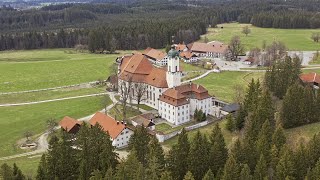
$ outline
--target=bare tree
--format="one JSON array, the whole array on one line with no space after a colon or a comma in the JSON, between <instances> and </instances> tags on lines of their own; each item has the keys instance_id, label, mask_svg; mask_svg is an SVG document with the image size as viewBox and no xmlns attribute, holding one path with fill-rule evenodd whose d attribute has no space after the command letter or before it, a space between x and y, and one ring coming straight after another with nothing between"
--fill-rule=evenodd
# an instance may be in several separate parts
<instances>
[{"instance_id":1,"label":"bare tree","mask_svg":"<svg viewBox=\"0 0 320 180\"><path fill-rule=\"evenodd\" d=\"M109 95L105 94L102 99L101 102L101 103L105 110L105 114L107 114L107 108L109 105L111 100L110 99Z\"/></svg>"},{"instance_id":2,"label":"bare tree","mask_svg":"<svg viewBox=\"0 0 320 180\"><path fill-rule=\"evenodd\" d=\"M243 26L242 33L245 34L247 36L249 36L247 35L251 33L251 28L250 30L249 26L245 26L244 28Z\"/></svg>"},{"instance_id":3,"label":"bare tree","mask_svg":"<svg viewBox=\"0 0 320 180\"><path fill-rule=\"evenodd\" d=\"M320 39L320 33L318 32L316 33L312 33L311 38L313 41L318 43Z\"/></svg>"},{"instance_id":4,"label":"bare tree","mask_svg":"<svg viewBox=\"0 0 320 180\"><path fill-rule=\"evenodd\" d=\"M208 43L209 41L207 37L208 36L204 36L204 43Z\"/></svg>"},{"instance_id":5,"label":"bare tree","mask_svg":"<svg viewBox=\"0 0 320 180\"><path fill-rule=\"evenodd\" d=\"M131 77L127 79L129 80L127 81L122 81L119 85L120 100L122 107L123 115L124 119L126 118L126 114L128 102L132 97L131 96L131 92L130 94L132 87L132 79Z\"/></svg>"},{"instance_id":6,"label":"bare tree","mask_svg":"<svg viewBox=\"0 0 320 180\"><path fill-rule=\"evenodd\" d=\"M231 53L232 60L237 60L238 56L242 54L244 52L244 48L242 44L239 36L233 36L231 40L229 45L229 49Z\"/></svg>"},{"instance_id":7,"label":"bare tree","mask_svg":"<svg viewBox=\"0 0 320 180\"><path fill-rule=\"evenodd\" d=\"M31 140L29 139L32 135L33 137L33 132L31 131L25 131L24 133L24 137L26 137L26 142L29 142Z\"/></svg>"},{"instance_id":8,"label":"bare tree","mask_svg":"<svg viewBox=\"0 0 320 180\"><path fill-rule=\"evenodd\" d=\"M133 94L135 98L137 101L137 106L139 112L140 104L140 103L146 99L146 96L145 95L147 91L147 85L142 83L137 83L136 85L135 83L134 90L135 90L134 94Z\"/></svg>"},{"instance_id":9,"label":"bare tree","mask_svg":"<svg viewBox=\"0 0 320 180\"><path fill-rule=\"evenodd\" d=\"M47 121L47 126L49 134L54 133L55 132L55 128L58 124L54 118L49 118Z\"/></svg>"},{"instance_id":10,"label":"bare tree","mask_svg":"<svg viewBox=\"0 0 320 180\"><path fill-rule=\"evenodd\" d=\"M266 51L268 58L268 63L267 61L265 65L271 65L274 61L282 59L284 56L285 58L286 53L286 49L287 49L285 45L282 42L274 41L272 44L266 47Z\"/></svg>"},{"instance_id":11,"label":"bare tree","mask_svg":"<svg viewBox=\"0 0 320 180\"><path fill-rule=\"evenodd\" d=\"M265 51L267 45L266 40L263 40L262 45L262 50Z\"/></svg>"}]
</instances>

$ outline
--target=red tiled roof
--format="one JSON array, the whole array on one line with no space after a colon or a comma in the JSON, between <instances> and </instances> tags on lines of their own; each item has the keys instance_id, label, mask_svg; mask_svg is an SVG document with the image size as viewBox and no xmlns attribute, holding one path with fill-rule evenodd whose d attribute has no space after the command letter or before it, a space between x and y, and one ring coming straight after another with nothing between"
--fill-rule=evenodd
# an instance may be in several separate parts
<instances>
[{"instance_id":1,"label":"red tiled roof","mask_svg":"<svg viewBox=\"0 0 320 180\"><path fill-rule=\"evenodd\" d=\"M188 103L187 98L191 98L201 100L211 97L210 96L208 93L208 92L203 86L191 83L189 84L185 84L172 88L168 89L160 96L160 100L175 106L180 106Z\"/></svg>"},{"instance_id":2,"label":"red tiled roof","mask_svg":"<svg viewBox=\"0 0 320 180\"><path fill-rule=\"evenodd\" d=\"M166 79L166 69L162 68L157 68L152 65L150 61L148 61L146 57L144 55L136 54L129 57L124 57L120 66L120 71L119 78L123 80L128 80L131 78L133 82L139 82L148 84L154 86L164 88L168 87Z\"/></svg>"},{"instance_id":3,"label":"red tiled roof","mask_svg":"<svg viewBox=\"0 0 320 180\"><path fill-rule=\"evenodd\" d=\"M163 52L152 48L148 47L142 54L147 56L158 61L158 60L162 60L166 55L167 54Z\"/></svg>"},{"instance_id":4,"label":"red tiled roof","mask_svg":"<svg viewBox=\"0 0 320 180\"><path fill-rule=\"evenodd\" d=\"M98 123L106 133L107 131L112 139L116 139L119 134L126 128L126 126L120 122L119 123L114 119L111 117L100 112L98 112L90 119L89 123L94 126L94 125Z\"/></svg>"},{"instance_id":5,"label":"red tiled roof","mask_svg":"<svg viewBox=\"0 0 320 180\"><path fill-rule=\"evenodd\" d=\"M185 51L180 53L180 57L187 58L185 59L190 59L191 57L196 56L195 54L190 51Z\"/></svg>"},{"instance_id":6,"label":"red tiled roof","mask_svg":"<svg viewBox=\"0 0 320 180\"><path fill-rule=\"evenodd\" d=\"M175 49L179 51L182 51L188 47L184 44L179 44L181 43L175 45Z\"/></svg>"},{"instance_id":7,"label":"red tiled roof","mask_svg":"<svg viewBox=\"0 0 320 180\"><path fill-rule=\"evenodd\" d=\"M228 46L223 44L223 43L218 42L214 42L206 44L206 43L195 42L190 44L189 43L188 47L191 51L196 52L204 52L221 53L225 53L228 48Z\"/></svg>"},{"instance_id":8,"label":"red tiled roof","mask_svg":"<svg viewBox=\"0 0 320 180\"><path fill-rule=\"evenodd\" d=\"M317 73L311 72L313 73L302 74L301 73L300 78L303 82L308 83L320 83L320 75L317 74Z\"/></svg>"},{"instance_id":9,"label":"red tiled roof","mask_svg":"<svg viewBox=\"0 0 320 180\"><path fill-rule=\"evenodd\" d=\"M81 125L83 123L79 121L77 121L77 120L70 117L69 116L65 116L59 123L59 124L62 128L68 132L75 126L77 125Z\"/></svg>"}]
</instances>

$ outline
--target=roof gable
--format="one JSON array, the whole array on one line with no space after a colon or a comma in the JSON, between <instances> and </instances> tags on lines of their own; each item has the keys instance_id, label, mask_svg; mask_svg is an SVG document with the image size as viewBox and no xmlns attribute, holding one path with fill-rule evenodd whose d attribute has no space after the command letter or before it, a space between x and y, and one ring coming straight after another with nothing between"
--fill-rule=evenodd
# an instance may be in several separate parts
<instances>
[{"instance_id":1,"label":"roof gable","mask_svg":"<svg viewBox=\"0 0 320 180\"><path fill-rule=\"evenodd\" d=\"M81 125L83 123L79 121L77 121L77 120L70 117L69 116L65 116L59 123L59 124L62 128L68 132L75 126L77 125Z\"/></svg>"},{"instance_id":2,"label":"roof gable","mask_svg":"<svg viewBox=\"0 0 320 180\"><path fill-rule=\"evenodd\" d=\"M95 125L98 123L102 128L104 131L109 133L109 134L112 139L116 139L119 134L126 128L126 126L120 122L117 121L111 117L100 112L98 112L90 119L89 123L94 126Z\"/></svg>"}]
</instances>

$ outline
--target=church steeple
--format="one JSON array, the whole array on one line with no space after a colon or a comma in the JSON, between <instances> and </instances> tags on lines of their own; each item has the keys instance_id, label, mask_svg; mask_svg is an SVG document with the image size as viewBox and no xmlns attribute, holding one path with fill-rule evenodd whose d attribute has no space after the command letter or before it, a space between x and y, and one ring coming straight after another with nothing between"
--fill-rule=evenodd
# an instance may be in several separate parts
<instances>
[{"instance_id":1,"label":"church steeple","mask_svg":"<svg viewBox=\"0 0 320 180\"><path fill-rule=\"evenodd\" d=\"M166 77L169 88L176 87L174 86L179 86L181 83L181 74L179 62L179 52L175 50L174 46L172 46L170 52L169 50L167 57L168 55L168 62L167 73L167 77Z\"/></svg>"}]
</instances>

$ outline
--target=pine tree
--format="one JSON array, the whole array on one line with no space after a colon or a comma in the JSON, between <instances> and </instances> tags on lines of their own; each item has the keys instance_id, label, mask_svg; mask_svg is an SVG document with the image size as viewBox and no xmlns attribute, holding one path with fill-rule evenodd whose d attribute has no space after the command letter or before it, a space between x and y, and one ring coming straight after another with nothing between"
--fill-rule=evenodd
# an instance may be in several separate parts
<instances>
[{"instance_id":1,"label":"pine tree","mask_svg":"<svg viewBox=\"0 0 320 180\"><path fill-rule=\"evenodd\" d=\"M24 175L23 175L21 170L17 167L16 163L14 163L13 166L13 174L14 180L22 180L26 179Z\"/></svg>"},{"instance_id":2,"label":"pine tree","mask_svg":"<svg viewBox=\"0 0 320 180\"><path fill-rule=\"evenodd\" d=\"M224 171L223 178L221 179L226 180L231 180L238 179L239 175L240 175L240 171L239 167L240 168L238 164L237 164L233 154L230 154L227 161L226 162L225 166L224 167Z\"/></svg>"},{"instance_id":3,"label":"pine tree","mask_svg":"<svg viewBox=\"0 0 320 180\"><path fill-rule=\"evenodd\" d=\"M49 141L49 145L47 157L47 178L50 179L54 179L56 178L58 173L59 167L58 168L60 154L59 151L59 142L58 144L59 139L55 136L53 136Z\"/></svg>"},{"instance_id":4,"label":"pine tree","mask_svg":"<svg viewBox=\"0 0 320 180\"><path fill-rule=\"evenodd\" d=\"M242 170L241 168L240 176L239 180L252 180L252 178L249 166L246 164L244 164Z\"/></svg>"},{"instance_id":5,"label":"pine tree","mask_svg":"<svg viewBox=\"0 0 320 180\"><path fill-rule=\"evenodd\" d=\"M195 178L194 178L192 173L189 171L188 171L184 177L183 180L195 180Z\"/></svg>"},{"instance_id":6,"label":"pine tree","mask_svg":"<svg viewBox=\"0 0 320 180\"><path fill-rule=\"evenodd\" d=\"M235 125L232 115L228 114L230 115L227 115L226 120L227 120L226 125L226 129L231 132L233 132L235 128Z\"/></svg>"},{"instance_id":7,"label":"pine tree","mask_svg":"<svg viewBox=\"0 0 320 180\"><path fill-rule=\"evenodd\" d=\"M102 175L100 171L98 170L94 170L91 174L90 180L102 180Z\"/></svg>"},{"instance_id":8,"label":"pine tree","mask_svg":"<svg viewBox=\"0 0 320 180\"><path fill-rule=\"evenodd\" d=\"M211 170L210 168L202 179L203 180L214 180L214 175L212 171Z\"/></svg>"},{"instance_id":9,"label":"pine tree","mask_svg":"<svg viewBox=\"0 0 320 180\"><path fill-rule=\"evenodd\" d=\"M318 160L315 166L311 171L311 175L312 179L320 179L320 160Z\"/></svg>"},{"instance_id":10,"label":"pine tree","mask_svg":"<svg viewBox=\"0 0 320 180\"><path fill-rule=\"evenodd\" d=\"M215 175L220 171L221 173L228 156L228 151L226 147L225 141L220 128L218 124L217 123L214 127L210 136L210 149L209 158L210 168Z\"/></svg>"},{"instance_id":11,"label":"pine tree","mask_svg":"<svg viewBox=\"0 0 320 180\"><path fill-rule=\"evenodd\" d=\"M208 145L209 145L207 138L198 131L192 141L190 148L188 160L188 168L192 173L194 175L195 179L201 179L207 171L209 167L209 152L210 150Z\"/></svg>"},{"instance_id":12,"label":"pine tree","mask_svg":"<svg viewBox=\"0 0 320 180\"><path fill-rule=\"evenodd\" d=\"M134 134L131 137L129 141L129 149L135 149L137 154L137 159L138 157L139 162L141 162L144 167L146 166L147 162L146 156L148 153L149 147L148 149L148 144L150 140L150 138L146 130L142 125L134 130Z\"/></svg>"},{"instance_id":13,"label":"pine tree","mask_svg":"<svg viewBox=\"0 0 320 180\"><path fill-rule=\"evenodd\" d=\"M158 161L157 157L153 156L152 156L148 163L148 167L146 171L146 179L151 180L158 180L160 178L161 174L163 171L163 170L161 166L158 162Z\"/></svg>"},{"instance_id":14,"label":"pine tree","mask_svg":"<svg viewBox=\"0 0 320 180\"><path fill-rule=\"evenodd\" d=\"M188 137L187 133L185 129L182 129L182 130L179 136L178 137L178 143L172 147L173 148L169 151L168 160L167 158L168 164L168 170L178 179L183 179L188 170L188 158L185 157L189 157L190 145L189 140L188 142Z\"/></svg>"},{"instance_id":15,"label":"pine tree","mask_svg":"<svg viewBox=\"0 0 320 180\"><path fill-rule=\"evenodd\" d=\"M263 180L267 177L268 173L267 165L264 157L262 153L260 157L260 158L256 166L254 173L254 179L257 180Z\"/></svg>"},{"instance_id":16,"label":"pine tree","mask_svg":"<svg viewBox=\"0 0 320 180\"><path fill-rule=\"evenodd\" d=\"M47 165L46 158L46 154L43 154L41 157L40 164L39 162L37 173L36 179L39 180L46 180L47 178Z\"/></svg>"}]
</instances>

